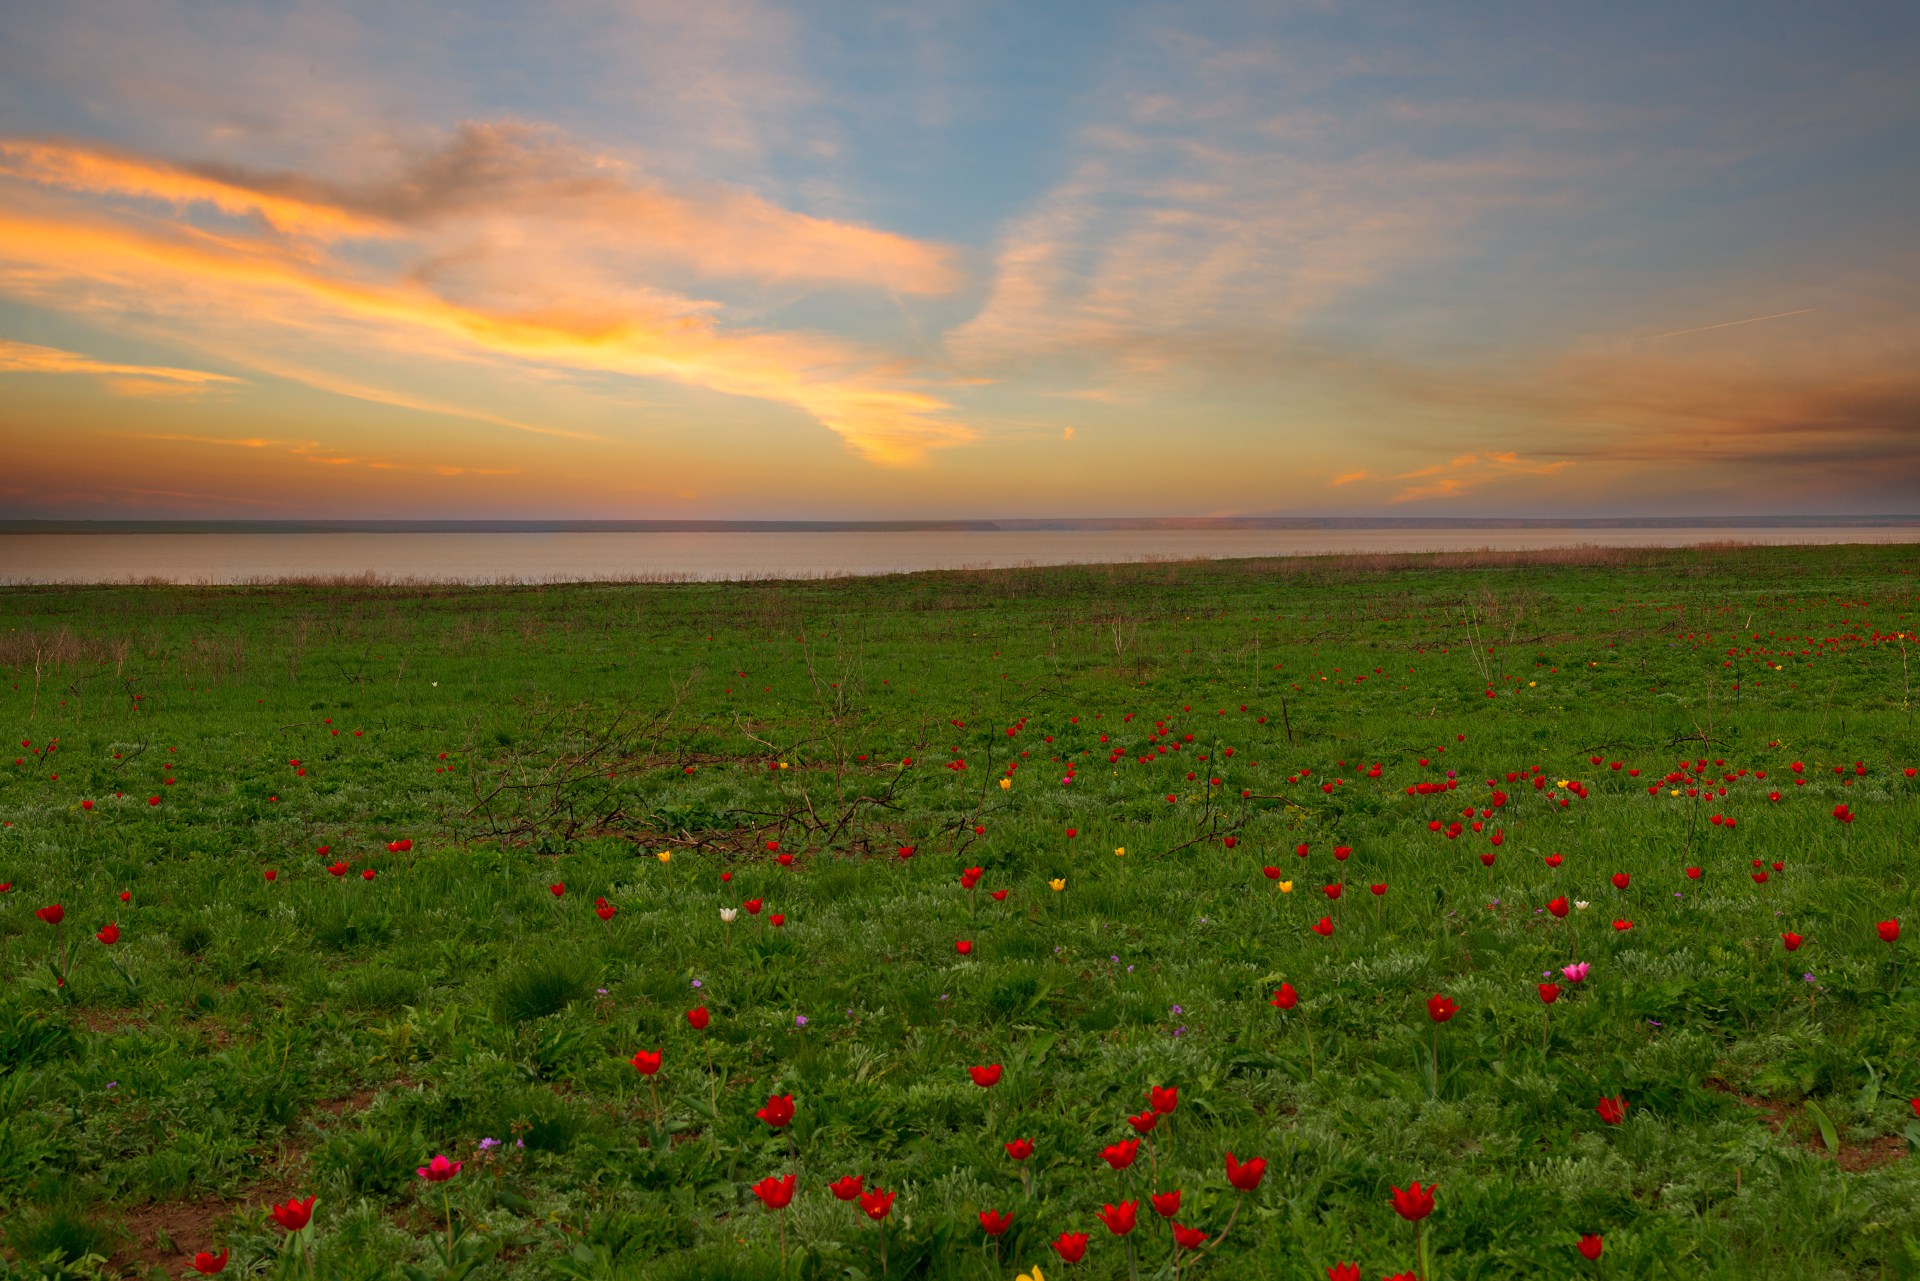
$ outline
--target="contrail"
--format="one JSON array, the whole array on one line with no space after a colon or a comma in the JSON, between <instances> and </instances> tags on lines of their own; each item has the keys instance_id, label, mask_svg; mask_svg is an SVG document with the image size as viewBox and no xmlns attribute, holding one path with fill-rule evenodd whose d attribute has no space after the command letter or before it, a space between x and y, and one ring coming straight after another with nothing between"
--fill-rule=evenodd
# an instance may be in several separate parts
<instances>
[{"instance_id":1,"label":"contrail","mask_svg":"<svg viewBox=\"0 0 1920 1281\"><path fill-rule=\"evenodd\" d=\"M1823 308L1811 308L1793 311L1706 326L1663 334L1655 336L1655 340L1676 336L1778 318L1808 313L1820 310Z\"/></svg>"}]
</instances>

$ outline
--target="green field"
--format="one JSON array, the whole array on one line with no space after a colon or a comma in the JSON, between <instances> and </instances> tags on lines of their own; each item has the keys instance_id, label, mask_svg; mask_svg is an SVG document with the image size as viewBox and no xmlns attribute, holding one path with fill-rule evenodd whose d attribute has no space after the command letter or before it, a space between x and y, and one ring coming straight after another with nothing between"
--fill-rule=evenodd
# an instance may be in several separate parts
<instances>
[{"instance_id":1,"label":"green field","mask_svg":"<svg viewBox=\"0 0 1920 1281\"><path fill-rule=\"evenodd\" d=\"M7 1276L182 1275L196 1252L229 1250L225 1276L681 1278L880 1277L938 1277L1183 1277L1320 1279L1347 1260L1367 1279L1416 1269L1416 1227L1395 1214L1392 1187L1438 1185L1420 1232L1431 1277L1920 1277L1920 1009L1908 860L1920 831L1920 745L1908 687L1920 560L1903 546L1363 557L1010 570L733 585L0 587L0 716L15 746L0 767L0 1211ZM898 1196L879 1224L827 1186L849 1175ZM1155 1086L1178 1094L1124 1170L1101 1155L1149 1123ZM268 1208L312 1196L312 1223L290 1234ZM796 1173L786 1210L763 1208L755 1184ZM1228 1182L1227 1153L1266 1164L1250 1192ZM1100 1212L1138 1200L1136 1228L1116 1236ZM1077 1266L1055 1253L1062 1233L1089 1234ZM415 1174L438 1154L463 1164L444 1182ZM793 1119L777 1128L756 1114L790 1094ZM1206 1238L1176 1261L1172 1221ZM1147 1199L1180 1189L1171 1220Z\"/></svg>"}]
</instances>

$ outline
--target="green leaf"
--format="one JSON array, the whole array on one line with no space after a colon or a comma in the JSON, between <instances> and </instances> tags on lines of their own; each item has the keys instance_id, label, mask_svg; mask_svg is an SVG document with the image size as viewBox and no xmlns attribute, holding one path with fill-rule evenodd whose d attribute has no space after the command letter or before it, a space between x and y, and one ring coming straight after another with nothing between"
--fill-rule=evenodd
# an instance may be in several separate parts
<instances>
[{"instance_id":1,"label":"green leaf","mask_svg":"<svg viewBox=\"0 0 1920 1281\"><path fill-rule=\"evenodd\" d=\"M1808 1100L1806 1106L1808 1111L1813 1117L1818 1127L1823 1142L1830 1152L1837 1154L1840 1149L1840 1142L1835 1125L1824 1111L1813 1100Z\"/></svg>"}]
</instances>

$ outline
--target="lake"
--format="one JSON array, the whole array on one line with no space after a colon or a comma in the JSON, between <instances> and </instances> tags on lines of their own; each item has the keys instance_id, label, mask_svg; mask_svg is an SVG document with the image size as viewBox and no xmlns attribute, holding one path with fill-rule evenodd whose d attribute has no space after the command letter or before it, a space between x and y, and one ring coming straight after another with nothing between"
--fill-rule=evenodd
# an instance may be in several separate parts
<instances>
[{"instance_id":1,"label":"lake","mask_svg":"<svg viewBox=\"0 0 1920 1281\"><path fill-rule=\"evenodd\" d=\"M1676 546L1726 541L1762 544L1920 543L1920 527L1243 530L1094 530L850 532L260 533L0 534L0 581L18 583L99 582L156 579L187 583L236 584L273 579L371 574L379 578L496 582L680 579L692 581L868 575L924 570L1197 558L1214 559L1327 554L1607 546Z\"/></svg>"}]
</instances>

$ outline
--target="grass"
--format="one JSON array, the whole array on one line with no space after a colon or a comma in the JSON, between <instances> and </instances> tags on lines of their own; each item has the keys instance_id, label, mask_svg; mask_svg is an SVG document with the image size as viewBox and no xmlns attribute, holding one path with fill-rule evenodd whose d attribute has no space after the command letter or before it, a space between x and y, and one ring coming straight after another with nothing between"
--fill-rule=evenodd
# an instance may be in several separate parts
<instances>
[{"instance_id":1,"label":"grass","mask_svg":"<svg viewBox=\"0 0 1920 1281\"><path fill-rule=\"evenodd\" d=\"M1415 1268L1415 1229L1393 1213L1391 1187L1438 1185L1423 1233L1436 1277L1920 1277L1920 1185L1907 1155L1920 1087L1920 994L1911 981L1917 739L1908 683L1917 566L1906 547L1719 548L1072 567L751 584L113 586L0 589L0 714L15 744L0 781L0 1214L15 1275L102 1253L131 1273L179 1275L196 1250L228 1248L237 1273L353 1277L880 1277L882 1232L825 1185L850 1174L898 1195L884 1226L887 1277L1171 1276L1173 1239L1145 1194L1181 1188L1178 1222L1209 1234L1182 1276L1316 1278L1351 1260L1369 1277ZM1102 1161L1159 1085L1179 1096L1122 1172ZM799 1189L784 1213L765 1211L752 1186L791 1173ZM311 1195L314 1224L290 1236L265 1208ZM1268 1163L1245 1200L1226 1180L1226 1152ZM1125 1242L1097 1214L1121 1200L1141 1201ZM1091 1234L1075 1268L1050 1247L1063 1231ZM413 1173L439 1153L464 1165L440 1185ZM790 1093L794 1121L775 1130L755 1112ZM982 1211L1013 1213L997 1240L981 1231Z\"/></svg>"}]
</instances>

